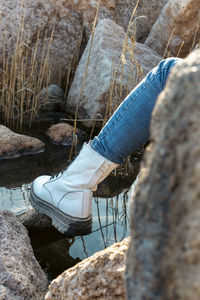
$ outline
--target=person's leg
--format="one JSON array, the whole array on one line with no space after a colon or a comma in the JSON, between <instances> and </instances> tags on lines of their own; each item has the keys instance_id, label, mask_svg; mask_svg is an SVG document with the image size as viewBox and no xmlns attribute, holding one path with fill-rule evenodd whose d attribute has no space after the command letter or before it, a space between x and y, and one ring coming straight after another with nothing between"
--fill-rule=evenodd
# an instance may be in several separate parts
<instances>
[{"instance_id":1,"label":"person's leg","mask_svg":"<svg viewBox=\"0 0 200 300\"><path fill-rule=\"evenodd\" d=\"M158 67L152 70L146 77L131 93L123 102L99 134L93 141L83 146L79 154L73 162L65 171L53 176L41 176L34 180L31 189L31 202L36 209L50 217L54 226L60 231L75 235L82 233L87 233L91 226L91 207L92 191L96 190L97 185L130 154L139 148L148 141L149 133L149 127L151 115L156 99L158 95L164 87L168 75L172 67L179 59L168 59L161 62Z\"/></svg>"},{"instance_id":2,"label":"person's leg","mask_svg":"<svg viewBox=\"0 0 200 300\"><path fill-rule=\"evenodd\" d=\"M147 75L140 83L126 98L121 104L110 119L106 124L98 135L94 139L91 144L91 147L100 154L112 161L119 164L123 163L127 156L140 148L148 141L151 116L157 98L159 94L164 88L166 81L171 70L174 65L182 59L176 58L170 58L161 61L159 65L148 73Z\"/></svg>"}]
</instances>

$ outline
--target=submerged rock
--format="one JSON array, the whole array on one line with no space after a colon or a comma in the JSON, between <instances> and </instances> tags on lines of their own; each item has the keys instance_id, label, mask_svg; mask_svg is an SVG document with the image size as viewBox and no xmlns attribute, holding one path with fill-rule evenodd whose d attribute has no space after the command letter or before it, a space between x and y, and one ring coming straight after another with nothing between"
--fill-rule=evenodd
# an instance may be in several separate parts
<instances>
[{"instance_id":1,"label":"submerged rock","mask_svg":"<svg viewBox=\"0 0 200 300\"><path fill-rule=\"evenodd\" d=\"M167 48L171 55L177 56L180 49L179 56L183 57L187 55L190 51L193 45L195 45L195 41L198 42L200 38L200 10L199 8L200 4L199 0L169 0L160 15L158 19L154 25L148 37L145 42L146 45L150 47L161 55L164 55L165 49Z\"/></svg>"},{"instance_id":2,"label":"submerged rock","mask_svg":"<svg viewBox=\"0 0 200 300\"><path fill-rule=\"evenodd\" d=\"M162 58L154 52L148 47L142 44L136 43L133 44L129 38L124 45L125 34L124 29L109 19L105 19L100 22L96 28L94 35L93 45L90 53L91 38L90 39L81 59L75 74L75 76L68 95L66 109L73 114L78 108L78 119L87 119L82 123L88 127L92 127L93 123L94 118L96 127L102 127L102 119L112 113L125 97L135 86L148 71L157 65ZM122 55L122 47L126 48L124 57ZM87 61L89 63L87 69Z\"/></svg>"},{"instance_id":3,"label":"submerged rock","mask_svg":"<svg viewBox=\"0 0 200 300\"><path fill-rule=\"evenodd\" d=\"M45 274L36 260L31 246L27 231L20 221L18 221L15 215L7 211L1 211L0 214L0 298L3 299L16 300L33 299L38 300L43 299L48 287L48 281Z\"/></svg>"},{"instance_id":4,"label":"submerged rock","mask_svg":"<svg viewBox=\"0 0 200 300\"><path fill-rule=\"evenodd\" d=\"M95 254L79 263L70 269L69 269L52 281L49 287L49 291L44 299L49 300L57 299L61 300L68 299L68 300L77 299L86 300L91 299L111 300L115 299L126 300L126 295L123 278L125 267L125 261L126 253L129 242L129 238L125 238L122 242L114 244L110 247Z\"/></svg>"},{"instance_id":5,"label":"submerged rock","mask_svg":"<svg viewBox=\"0 0 200 300\"><path fill-rule=\"evenodd\" d=\"M0 125L0 159L4 159L15 158L23 155L40 153L40 152L44 151L44 146L45 146L43 142L36 138L27 136L26 135L18 134L12 131L8 128L6 126Z\"/></svg>"},{"instance_id":6,"label":"submerged rock","mask_svg":"<svg viewBox=\"0 0 200 300\"><path fill-rule=\"evenodd\" d=\"M200 292L200 203L199 197L200 193L200 101L200 50L196 50L184 61L173 69L165 88L159 97L153 115L151 129L151 142L146 151L142 165L137 192L131 207L131 241L128 253L126 278L128 294L128 299L141 300L139 299L154 300L166 299L171 300L177 299L186 300L199 300Z\"/></svg>"}]
</instances>

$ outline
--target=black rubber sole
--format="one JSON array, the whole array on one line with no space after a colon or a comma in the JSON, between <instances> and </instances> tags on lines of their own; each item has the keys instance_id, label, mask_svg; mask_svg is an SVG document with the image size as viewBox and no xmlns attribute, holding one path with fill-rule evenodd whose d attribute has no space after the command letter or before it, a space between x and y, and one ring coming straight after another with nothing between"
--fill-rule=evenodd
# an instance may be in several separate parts
<instances>
[{"instance_id":1,"label":"black rubber sole","mask_svg":"<svg viewBox=\"0 0 200 300\"><path fill-rule=\"evenodd\" d=\"M84 219L76 218L68 215L61 211L57 208L46 202L34 194L32 186L31 185L30 197L31 203L34 208L41 213L51 218L52 220L52 225L60 232L64 234L64 233L70 236L86 235L90 233L91 233L92 227L92 215L88 218Z\"/></svg>"}]
</instances>

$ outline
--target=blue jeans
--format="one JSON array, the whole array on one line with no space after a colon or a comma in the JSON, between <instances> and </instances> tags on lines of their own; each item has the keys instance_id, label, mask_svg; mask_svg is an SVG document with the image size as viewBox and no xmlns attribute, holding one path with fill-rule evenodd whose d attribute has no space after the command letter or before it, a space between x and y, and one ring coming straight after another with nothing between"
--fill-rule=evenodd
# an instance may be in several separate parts
<instances>
[{"instance_id":1,"label":"blue jeans","mask_svg":"<svg viewBox=\"0 0 200 300\"><path fill-rule=\"evenodd\" d=\"M151 70L135 89L128 95L102 129L99 134L95 137L91 143L91 147L96 151L113 162L120 164L124 162L127 156L139 149L148 142L149 138L151 115L159 93L164 89L169 73L174 65L182 59L176 58L169 58L161 61L158 66Z\"/></svg>"}]
</instances>

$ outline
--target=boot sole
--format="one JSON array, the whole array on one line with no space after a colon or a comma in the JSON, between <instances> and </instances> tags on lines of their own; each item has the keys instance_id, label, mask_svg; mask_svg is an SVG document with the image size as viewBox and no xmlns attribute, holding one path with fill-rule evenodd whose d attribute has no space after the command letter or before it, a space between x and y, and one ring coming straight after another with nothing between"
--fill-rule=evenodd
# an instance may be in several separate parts
<instances>
[{"instance_id":1,"label":"boot sole","mask_svg":"<svg viewBox=\"0 0 200 300\"><path fill-rule=\"evenodd\" d=\"M34 194L32 186L31 185L30 197L31 203L34 208L41 213L51 218L52 220L52 224L59 232L69 234L67 235L72 236L85 235L91 233L92 227L92 216L91 216L87 218L76 218L66 214L54 206L49 203L47 203L43 200Z\"/></svg>"}]
</instances>

